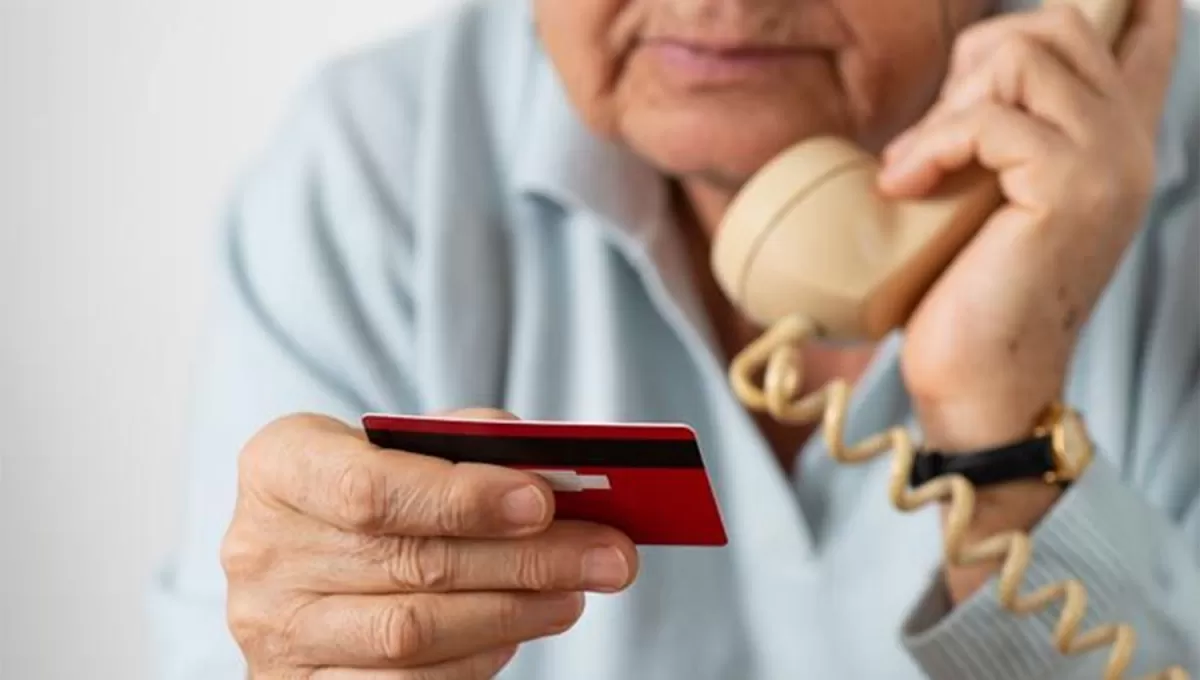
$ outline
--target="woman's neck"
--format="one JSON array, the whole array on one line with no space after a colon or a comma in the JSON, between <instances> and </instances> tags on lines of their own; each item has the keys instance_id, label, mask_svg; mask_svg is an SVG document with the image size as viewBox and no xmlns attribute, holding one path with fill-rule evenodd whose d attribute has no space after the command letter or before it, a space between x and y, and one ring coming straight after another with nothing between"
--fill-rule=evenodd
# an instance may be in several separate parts
<instances>
[{"instance_id":1,"label":"woman's neck","mask_svg":"<svg viewBox=\"0 0 1200 680\"><path fill-rule=\"evenodd\" d=\"M691 272L727 363L765 330L751 322L732 305L717 283L709 265L710 244L733 194L711 187L676 184L672 187L672 203L677 225L688 250ZM869 365L876 351L874 346L837 347L814 345L804 348L805 376L804 394L812 391L835 379L847 380L852 384L859 380ZM756 420L762 434L770 443L778 460L785 470L792 469L798 451L815 429L815 424L807 426L789 426L780 424L761 414L756 414Z\"/></svg>"}]
</instances>

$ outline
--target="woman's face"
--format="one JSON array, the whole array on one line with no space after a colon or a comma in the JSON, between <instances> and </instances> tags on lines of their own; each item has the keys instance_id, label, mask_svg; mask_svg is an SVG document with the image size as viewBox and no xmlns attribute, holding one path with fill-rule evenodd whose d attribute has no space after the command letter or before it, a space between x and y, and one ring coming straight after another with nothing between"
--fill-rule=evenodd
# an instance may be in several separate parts
<instances>
[{"instance_id":1,"label":"woman's face","mask_svg":"<svg viewBox=\"0 0 1200 680\"><path fill-rule=\"evenodd\" d=\"M823 134L845 135L878 150L888 139L920 116L936 93L945 69L951 32L981 16L989 0L534 0L540 37L570 97L584 120L598 133L619 138L667 174L693 176L722 187L735 188L774 155L803 138Z\"/></svg>"}]
</instances>

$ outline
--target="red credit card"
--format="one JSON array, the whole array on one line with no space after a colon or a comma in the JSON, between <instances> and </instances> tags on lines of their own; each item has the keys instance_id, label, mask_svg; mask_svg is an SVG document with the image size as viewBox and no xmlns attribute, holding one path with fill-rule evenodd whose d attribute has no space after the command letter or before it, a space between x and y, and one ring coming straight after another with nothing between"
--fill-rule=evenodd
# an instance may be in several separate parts
<instances>
[{"instance_id":1,"label":"red credit card","mask_svg":"<svg viewBox=\"0 0 1200 680\"><path fill-rule=\"evenodd\" d=\"M369 440L377 447L442 458L450 461L489 464L530 471L548 480L555 493L557 519L590 521L620 529L639 545L725 546L728 540L694 430L683 424L608 424L505 420L484 420L369 414L361 419Z\"/></svg>"}]
</instances>

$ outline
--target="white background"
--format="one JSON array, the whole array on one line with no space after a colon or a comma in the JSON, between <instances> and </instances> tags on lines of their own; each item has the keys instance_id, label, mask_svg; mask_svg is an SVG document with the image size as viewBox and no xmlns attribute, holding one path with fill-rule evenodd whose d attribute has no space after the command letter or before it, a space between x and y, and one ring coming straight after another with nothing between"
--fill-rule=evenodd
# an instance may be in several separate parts
<instances>
[{"instance_id":1,"label":"white background","mask_svg":"<svg viewBox=\"0 0 1200 680\"><path fill-rule=\"evenodd\" d=\"M170 546L177 508L181 417L193 344L204 307L212 228L233 178L275 125L286 99L318 62L340 51L397 31L453 0L0 0L0 678L6 680L145 679L143 596L150 571Z\"/></svg>"},{"instance_id":2,"label":"white background","mask_svg":"<svg viewBox=\"0 0 1200 680\"><path fill-rule=\"evenodd\" d=\"M232 181L278 121L287 98L321 59L404 28L450 0L0 0L0 678L6 680L147 679L143 599L150 571L170 546L177 508L181 417L192 349L204 307L213 228Z\"/></svg>"}]
</instances>

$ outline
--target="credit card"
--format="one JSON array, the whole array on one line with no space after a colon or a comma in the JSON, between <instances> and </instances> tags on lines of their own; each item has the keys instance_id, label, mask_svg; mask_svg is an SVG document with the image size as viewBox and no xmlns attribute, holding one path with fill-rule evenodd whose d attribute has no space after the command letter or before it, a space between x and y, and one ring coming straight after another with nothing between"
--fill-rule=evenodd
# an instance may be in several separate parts
<instances>
[{"instance_id":1,"label":"credit card","mask_svg":"<svg viewBox=\"0 0 1200 680\"><path fill-rule=\"evenodd\" d=\"M370 442L381 448L436 457L457 463L468 462L503 466L527 471L545 478L555 493L556 519L588 521L615 527L639 545L691 546L723 546L728 543L725 528L694 429L682 424L619 424L508 420L483 420L367 413L361 420Z\"/></svg>"}]
</instances>

